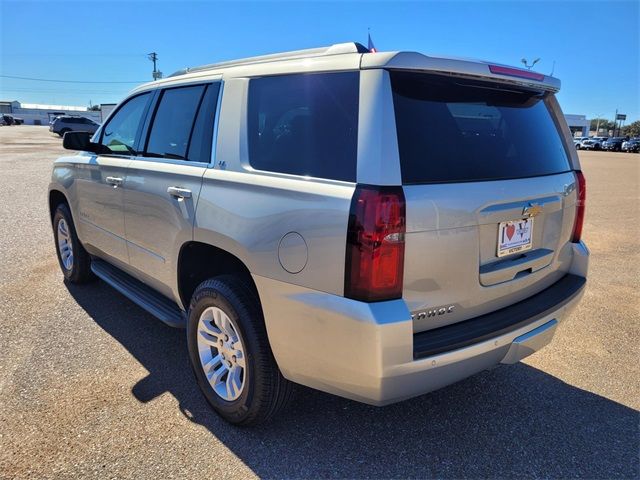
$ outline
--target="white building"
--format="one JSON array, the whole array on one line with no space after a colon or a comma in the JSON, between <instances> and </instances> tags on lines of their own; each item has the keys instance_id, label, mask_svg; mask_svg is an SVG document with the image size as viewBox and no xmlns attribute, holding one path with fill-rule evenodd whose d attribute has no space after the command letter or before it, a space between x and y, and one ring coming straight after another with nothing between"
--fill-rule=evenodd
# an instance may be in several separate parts
<instances>
[{"instance_id":1,"label":"white building","mask_svg":"<svg viewBox=\"0 0 640 480\"><path fill-rule=\"evenodd\" d=\"M5 113L23 119L25 124L36 125L48 125L51 119L59 115L82 116L93 120L98 123L103 122L103 116L102 111L90 111L85 107L75 106L53 105L22 103L17 101L0 101L0 114ZM113 108L112 104L105 104L105 109L108 114Z\"/></svg>"},{"instance_id":2,"label":"white building","mask_svg":"<svg viewBox=\"0 0 640 480\"><path fill-rule=\"evenodd\" d=\"M565 114L564 116L573 136L577 133L581 134L578 136L589 136L590 124L590 120L587 119L585 115Z\"/></svg>"}]
</instances>

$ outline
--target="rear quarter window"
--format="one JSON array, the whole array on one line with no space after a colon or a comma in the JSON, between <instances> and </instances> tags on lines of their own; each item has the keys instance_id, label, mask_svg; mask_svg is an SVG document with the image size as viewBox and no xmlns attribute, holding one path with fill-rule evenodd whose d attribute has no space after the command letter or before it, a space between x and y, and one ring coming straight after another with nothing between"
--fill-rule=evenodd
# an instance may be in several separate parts
<instances>
[{"instance_id":1,"label":"rear quarter window","mask_svg":"<svg viewBox=\"0 0 640 480\"><path fill-rule=\"evenodd\" d=\"M249 162L252 168L259 170L354 182L356 177L359 80L358 72L338 72L340 73L296 74L252 79L249 86L248 115Z\"/></svg>"},{"instance_id":2,"label":"rear quarter window","mask_svg":"<svg viewBox=\"0 0 640 480\"><path fill-rule=\"evenodd\" d=\"M522 90L492 82L482 82L443 76L402 72L391 72L391 78L403 184L410 184L477 181L520 178L553 174L570 170L569 158L557 124L547 104L547 94L539 91Z\"/></svg>"}]
</instances>

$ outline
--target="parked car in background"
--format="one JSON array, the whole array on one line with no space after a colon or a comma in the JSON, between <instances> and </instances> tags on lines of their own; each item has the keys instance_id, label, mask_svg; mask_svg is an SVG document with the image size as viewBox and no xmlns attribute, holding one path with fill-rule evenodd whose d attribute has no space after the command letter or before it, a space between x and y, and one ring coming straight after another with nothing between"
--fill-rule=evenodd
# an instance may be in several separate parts
<instances>
[{"instance_id":1,"label":"parked car in background","mask_svg":"<svg viewBox=\"0 0 640 480\"><path fill-rule=\"evenodd\" d=\"M630 152L639 153L640 151L640 138L632 138L622 143L621 150L625 152Z\"/></svg>"},{"instance_id":2,"label":"parked car in background","mask_svg":"<svg viewBox=\"0 0 640 480\"><path fill-rule=\"evenodd\" d=\"M50 126L54 124L54 123L57 119L62 117L66 115L60 114L62 115L56 115L50 118L49 123Z\"/></svg>"},{"instance_id":3,"label":"parked car in background","mask_svg":"<svg viewBox=\"0 0 640 480\"><path fill-rule=\"evenodd\" d=\"M583 141L580 148L586 150L602 150L602 144L606 141L608 137L592 137Z\"/></svg>"},{"instance_id":4,"label":"parked car in background","mask_svg":"<svg viewBox=\"0 0 640 480\"><path fill-rule=\"evenodd\" d=\"M7 114L2 114L0 117L0 124L9 126L12 125L20 125L24 124L24 119Z\"/></svg>"},{"instance_id":5,"label":"parked car in background","mask_svg":"<svg viewBox=\"0 0 640 480\"><path fill-rule=\"evenodd\" d=\"M49 129L50 131L59 135L62 137L67 131L80 131L94 133L99 128L99 124L88 118L79 116L61 116L55 118Z\"/></svg>"},{"instance_id":6,"label":"parked car in background","mask_svg":"<svg viewBox=\"0 0 640 480\"><path fill-rule=\"evenodd\" d=\"M582 137L573 137L574 145L578 150L582 148L581 147L582 142L589 139L589 137L582 136Z\"/></svg>"},{"instance_id":7,"label":"parked car in background","mask_svg":"<svg viewBox=\"0 0 640 480\"><path fill-rule=\"evenodd\" d=\"M629 137L614 137L608 139L602 143L602 149L609 151L622 151L622 145Z\"/></svg>"}]
</instances>

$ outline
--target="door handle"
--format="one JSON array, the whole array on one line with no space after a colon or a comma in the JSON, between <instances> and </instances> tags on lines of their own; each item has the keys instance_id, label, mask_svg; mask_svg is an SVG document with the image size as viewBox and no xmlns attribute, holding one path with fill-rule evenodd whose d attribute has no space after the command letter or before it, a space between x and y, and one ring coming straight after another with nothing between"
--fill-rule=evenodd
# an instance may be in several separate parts
<instances>
[{"instance_id":1,"label":"door handle","mask_svg":"<svg viewBox=\"0 0 640 480\"><path fill-rule=\"evenodd\" d=\"M123 178L117 177L108 176L105 180L106 180L106 183L113 185L114 189L121 185L123 184Z\"/></svg>"},{"instance_id":2,"label":"door handle","mask_svg":"<svg viewBox=\"0 0 640 480\"><path fill-rule=\"evenodd\" d=\"M191 198L192 194L191 190L178 187L168 187L167 192L169 195L180 200L180 199Z\"/></svg>"}]
</instances>

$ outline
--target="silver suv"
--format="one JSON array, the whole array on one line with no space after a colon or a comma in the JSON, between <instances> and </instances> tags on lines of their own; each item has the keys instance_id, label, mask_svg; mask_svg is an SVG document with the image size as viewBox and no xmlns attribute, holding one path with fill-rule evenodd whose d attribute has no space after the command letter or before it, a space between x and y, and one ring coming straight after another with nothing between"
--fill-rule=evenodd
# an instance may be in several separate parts
<instances>
[{"instance_id":1,"label":"silver suv","mask_svg":"<svg viewBox=\"0 0 640 480\"><path fill-rule=\"evenodd\" d=\"M80 116L60 116L55 118L49 127L49 131L57 134L62 137L66 132L77 131L87 132L92 134L96 132L99 127L99 124L88 118Z\"/></svg>"},{"instance_id":2,"label":"silver suv","mask_svg":"<svg viewBox=\"0 0 640 480\"><path fill-rule=\"evenodd\" d=\"M351 43L189 69L133 90L95 134L67 133L63 145L83 152L56 160L49 190L49 203L59 261L66 281L81 283L96 275L167 324L186 328L188 350L197 382L212 407L229 422L248 425L267 420L285 406L296 383L374 405L385 405L431 391L501 363L513 364L549 343L559 323L579 301L585 287L589 253L581 239L585 205L585 183L571 137L555 96L560 81L534 72L481 62L431 57L411 52L368 53L364 47Z\"/></svg>"}]
</instances>

